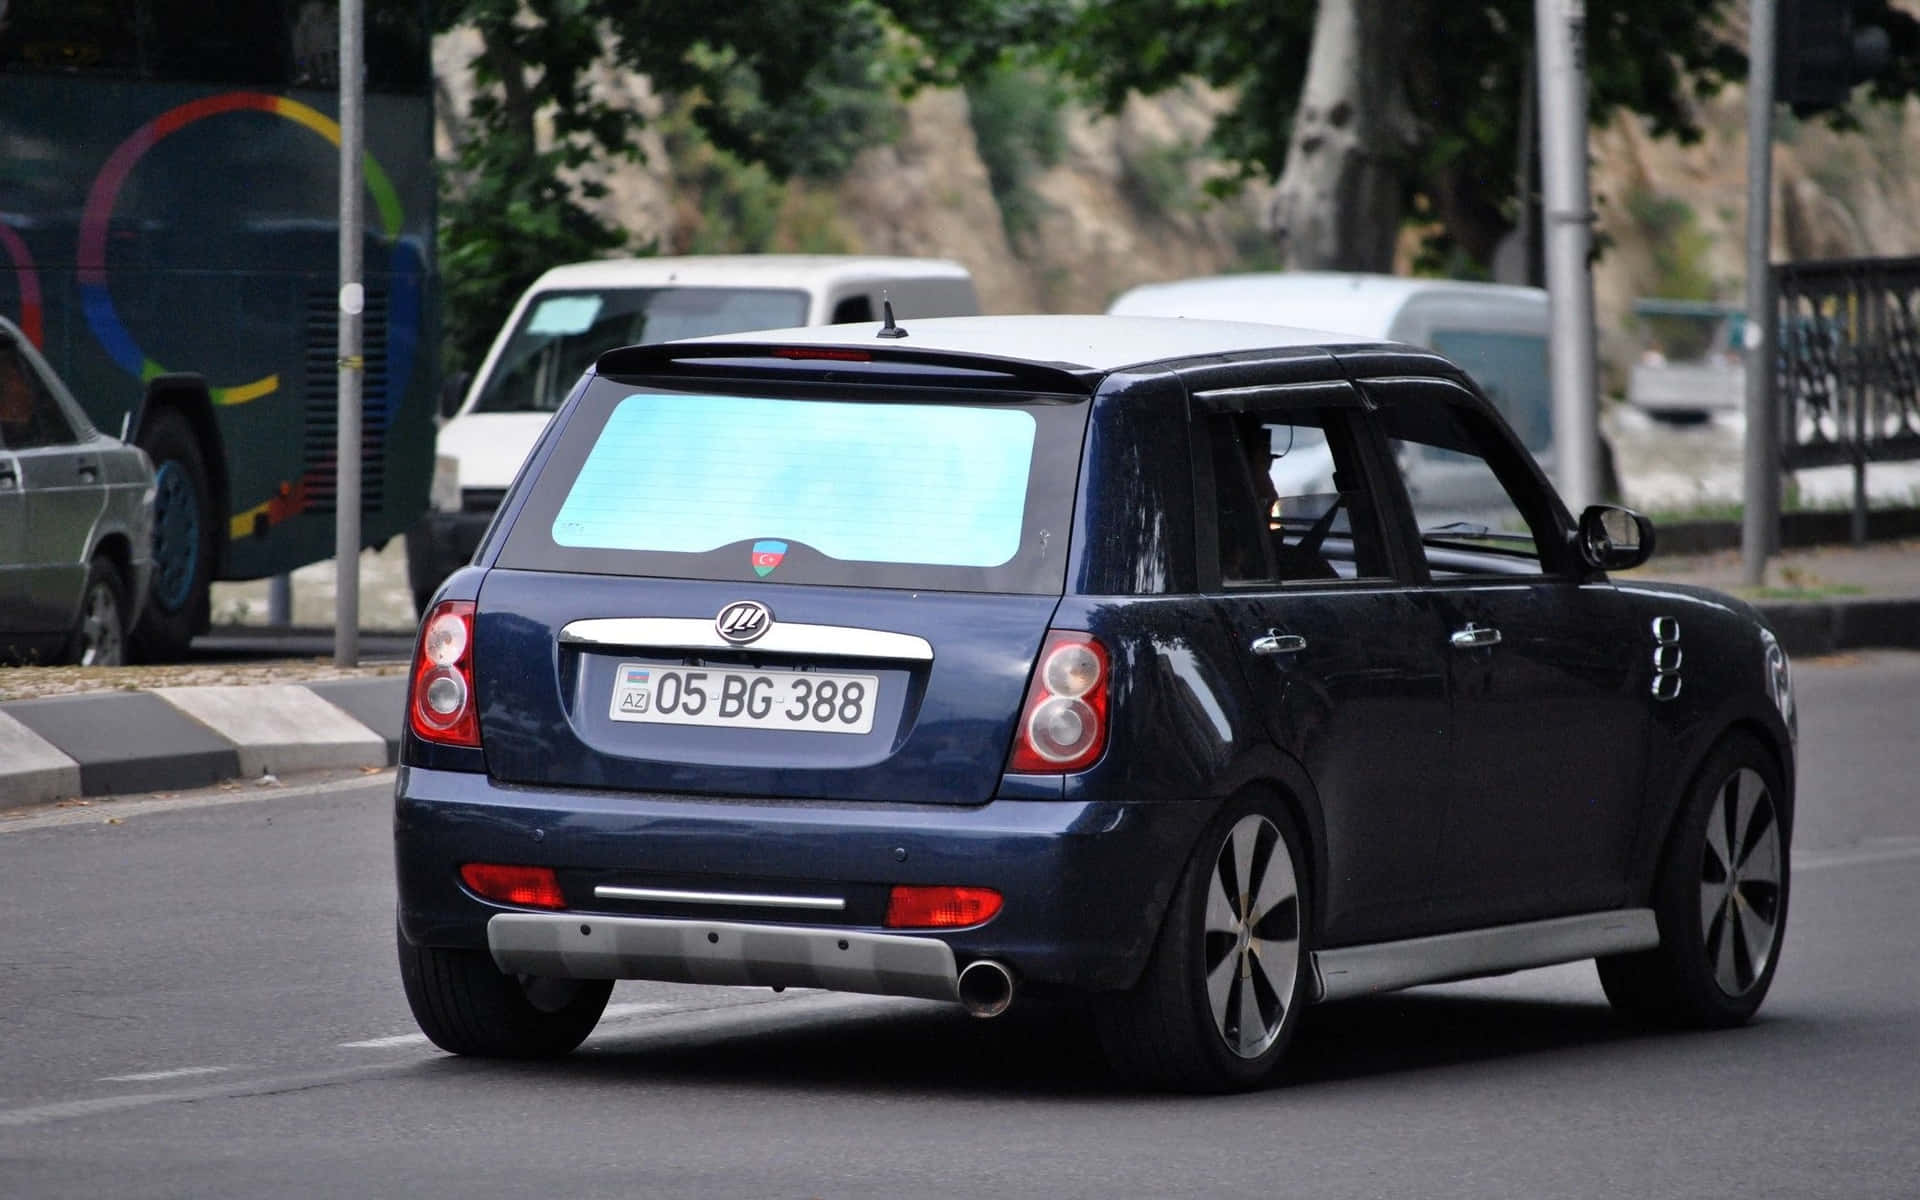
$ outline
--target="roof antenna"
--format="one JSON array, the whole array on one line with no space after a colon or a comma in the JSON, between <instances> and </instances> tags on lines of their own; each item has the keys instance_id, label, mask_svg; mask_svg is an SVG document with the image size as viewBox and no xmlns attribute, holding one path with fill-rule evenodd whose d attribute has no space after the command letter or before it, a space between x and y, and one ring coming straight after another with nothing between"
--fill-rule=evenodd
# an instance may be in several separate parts
<instances>
[{"instance_id":1,"label":"roof antenna","mask_svg":"<svg viewBox=\"0 0 1920 1200\"><path fill-rule=\"evenodd\" d=\"M884 321L882 327L876 332L876 337L887 339L896 339L908 337L908 331L896 324L891 302L884 291L882 295Z\"/></svg>"}]
</instances>

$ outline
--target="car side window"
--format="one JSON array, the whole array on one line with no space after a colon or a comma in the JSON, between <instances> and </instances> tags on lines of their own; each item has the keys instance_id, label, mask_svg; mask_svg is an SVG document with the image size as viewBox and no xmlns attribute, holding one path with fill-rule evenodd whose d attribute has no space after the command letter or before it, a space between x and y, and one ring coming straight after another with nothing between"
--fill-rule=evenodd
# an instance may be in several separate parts
<instances>
[{"instance_id":1,"label":"car side window","mask_svg":"<svg viewBox=\"0 0 1920 1200\"><path fill-rule=\"evenodd\" d=\"M874 320L873 307L869 298L863 294L843 298L836 304L831 317L831 324L862 323Z\"/></svg>"},{"instance_id":2,"label":"car side window","mask_svg":"<svg viewBox=\"0 0 1920 1200\"><path fill-rule=\"evenodd\" d=\"M1439 394L1413 402L1389 404L1377 416L1394 452L1430 574L1436 579L1491 575L1538 574L1544 572L1542 549L1552 530L1539 506L1507 486L1496 465L1500 441L1483 416L1456 404L1432 402Z\"/></svg>"},{"instance_id":3,"label":"car side window","mask_svg":"<svg viewBox=\"0 0 1920 1200\"><path fill-rule=\"evenodd\" d=\"M1219 579L1228 588L1253 588L1348 579L1385 578L1388 573L1376 511L1365 489L1349 420L1337 410L1284 410L1210 415L1204 420L1211 467L1211 496L1217 533Z\"/></svg>"},{"instance_id":4,"label":"car side window","mask_svg":"<svg viewBox=\"0 0 1920 1200\"><path fill-rule=\"evenodd\" d=\"M56 401L11 338L0 336L0 446L12 450L28 450L70 443L76 440L73 428Z\"/></svg>"}]
</instances>

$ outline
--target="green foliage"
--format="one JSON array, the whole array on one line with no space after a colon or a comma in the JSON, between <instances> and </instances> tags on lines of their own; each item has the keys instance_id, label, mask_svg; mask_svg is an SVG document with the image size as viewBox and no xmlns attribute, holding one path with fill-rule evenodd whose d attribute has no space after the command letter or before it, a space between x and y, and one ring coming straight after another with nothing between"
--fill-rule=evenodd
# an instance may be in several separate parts
<instances>
[{"instance_id":1,"label":"green foliage","mask_svg":"<svg viewBox=\"0 0 1920 1200\"><path fill-rule=\"evenodd\" d=\"M1194 211L1202 201L1190 173L1197 153L1195 147L1183 141L1137 147L1122 153L1120 182L1123 193L1139 212L1152 216L1165 218Z\"/></svg>"},{"instance_id":2,"label":"green foliage","mask_svg":"<svg viewBox=\"0 0 1920 1200\"><path fill-rule=\"evenodd\" d=\"M1654 258L1655 277L1648 294L1662 299L1709 300L1716 298L1718 284L1705 264L1710 240L1700 228L1693 210L1685 201L1641 187L1627 194L1627 214L1636 223Z\"/></svg>"},{"instance_id":3,"label":"green foliage","mask_svg":"<svg viewBox=\"0 0 1920 1200\"><path fill-rule=\"evenodd\" d=\"M1645 294L1657 298L1681 300L1711 300L1717 297L1718 283L1706 265L1711 239L1700 229L1695 213L1684 201L1641 187L1630 192L1626 199L1627 214L1638 228L1641 242L1649 249L1654 273ZM1635 319L1644 329L1651 344L1675 361L1690 361L1704 356L1712 345L1717 322L1693 317L1644 315Z\"/></svg>"},{"instance_id":4,"label":"green foliage","mask_svg":"<svg viewBox=\"0 0 1920 1200\"><path fill-rule=\"evenodd\" d=\"M1058 162L1066 149L1060 111L1066 99L1060 87L1039 73L1001 61L966 86L971 126L1009 239L1015 239L1036 229L1044 210L1044 201L1029 187L1031 175Z\"/></svg>"},{"instance_id":5,"label":"green foliage","mask_svg":"<svg viewBox=\"0 0 1920 1200\"><path fill-rule=\"evenodd\" d=\"M893 9L951 75L980 69L1002 51L1054 66L1095 103L1114 111L1134 92L1156 92L1195 77L1233 90L1235 104L1217 119L1208 148L1236 167L1242 177L1280 177L1319 11L1317 0L950 0L923 14L901 0ZM1534 0L1360 0L1411 26L1407 61L1386 68L1373 97L1401 88L1416 125L1401 172L1405 210L1424 197L1438 232L1432 260L1482 270L1517 217L1518 125L1535 45ZM1597 0L1586 6L1591 119L1597 122L1624 108L1643 114L1655 135L1698 138L1693 101L1746 74L1736 0ZM1895 9L1883 16L1893 44L1895 66L1871 86L1876 97L1901 97L1920 91L1920 24Z\"/></svg>"},{"instance_id":6,"label":"green foliage","mask_svg":"<svg viewBox=\"0 0 1920 1200\"><path fill-rule=\"evenodd\" d=\"M640 73L713 151L703 188L702 247L737 249L768 243L781 206L781 181L792 175L828 177L841 173L863 146L894 136L898 126L897 89L916 72L891 41L883 11L871 0L756 0L751 4L656 0L606 6L590 0L437 0L436 29L472 26L483 46L471 64L478 88L441 191L440 265L445 287L446 356L450 369L472 369L518 294L540 273L555 264L633 248L626 234L589 207L605 190L578 173L589 164L637 157L645 115L612 103L592 86L594 68L605 65Z\"/></svg>"},{"instance_id":7,"label":"green foliage","mask_svg":"<svg viewBox=\"0 0 1920 1200\"><path fill-rule=\"evenodd\" d=\"M898 95L905 78L877 20L850 23L848 39L826 46L805 87L775 103L769 100L762 70L736 47L718 49L696 46L690 57L709 76L701 88L710 108L701 123L734 157L768 164L771 173L817 180L834 180L845 174L863 148L896 140L903 122Z\"/></svg>"}]
</instances>

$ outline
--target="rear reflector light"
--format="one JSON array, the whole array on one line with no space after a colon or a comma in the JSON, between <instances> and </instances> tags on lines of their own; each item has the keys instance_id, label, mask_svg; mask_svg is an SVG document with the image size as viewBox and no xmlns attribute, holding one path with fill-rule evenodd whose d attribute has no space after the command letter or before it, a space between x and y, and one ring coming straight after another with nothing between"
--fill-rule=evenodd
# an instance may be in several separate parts
<instances>
[{"instance_id":1,"label":"rear reflector light","mask_svg":"<svg viewBox=\"0 0 1920 1200\"><path fill-rule=\"evenodd\" d=\"M431 611L422 626L414 657L408 703L409 722L412 732L423 740L439 744L479 748L481 741L473 690L472 665L472 629L474 606L472 601L443 601Z\"/></svg>"},{"instance_id":2,"label":"rear reflector light","mask_svg":"<svg viewBox=\"0 0 1920 1200\"><path fill-rule=\"evenodd\" d=\"M549 867L478 863L467 863L460 868L460 875L466 886L484 898L513 906L562 910L566 905L555 872Z\"/></svg>"},{"instance_id":3,"label":"rear reflector light","mask_svg":"<svg viewBox=\"0 0 1920 1200\"><path fill-rule=\"evenodd\" d=\"M1089 633L1057 630L1049 632L1025 701L1008 769L1021 772L1061 773L1081 769L1100 758L1107 737L1109 657L1103 645Z\"/></svg>"},{"instance_id":4,"label":"rear reflector light","mask_svg":"<svg viewBox=\"0 0 1920 1200\"><path fill-rule=\"evenodd\" d=\"M860 350L811 347L780 347L772 350L772 356L780 358L794 360L821 360L863 362L871 361L871 356L868 352Z\"/></svg>"},{"instance_id":5,"label":"rear reflector light","mask_svg":"<svg viewBox=\"0 0 1920 1200\"><path fill-rule=\"evenodd\" d=\"M889 928L956 928L981 924L996 916L1002 905L1002 896L994 889L959 886L902 886L892 887L884 925Z\"/></svg>"}]
</instances>

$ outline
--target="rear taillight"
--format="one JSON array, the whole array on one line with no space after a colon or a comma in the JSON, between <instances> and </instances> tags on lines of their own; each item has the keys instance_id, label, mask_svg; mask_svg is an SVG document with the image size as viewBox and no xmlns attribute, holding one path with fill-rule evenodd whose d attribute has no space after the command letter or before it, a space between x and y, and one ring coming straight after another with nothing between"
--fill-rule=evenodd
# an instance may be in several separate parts
<instances>
[{"instance_id":1,"label":"rear taillight","mask_svg":"<svg viewBox=\"0 0 1920 1200\"><path fill-rule=\"evenodd\" d=\"M1066 772L1081 769L1096 761L1103 752L1107 734L1110 660L1105 648L1094 636L1083 632L1054 630L1048 634L1024 704L1008 769L1021 772Z\"/></svg>"},{"instance_id":2,"label":"rear taillight","mask_svg":"<svg viewBox=\"0 0 1920 1200\"><path fill-rule=\"evenodd\" d=\"M567 906L554 871L550 867L484 863L466 863L460 869L460 875L467 887L484 898L515 906L549 909L562 909Z\"/></svg>"},{"instance_id":3,"label":"rear taillight","mask_svg":"<svg viewBox=\"0 0 1920 1200\"><path fill-rule=\"evenodd\" d=\"M982 924L996 915L1002 906L1002 894L990 888L959 886L920 886L898 885L891 889L884 924L886 928L958 928Z\"/></svg>"},{"instance_id":4,"label":"rear taillight","mask_svg":"<svg viewBox=\"0 0 1920 1200\"><path fill-rule=\"evenodd\" d=\"M416 737L438 744L479 748L481 741L474 696L472 669L472 628L475 605L470 601L444 601L434 607L423 624L414 656L408 704L410 726Z\"/></svg>"}]
</instances>

